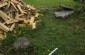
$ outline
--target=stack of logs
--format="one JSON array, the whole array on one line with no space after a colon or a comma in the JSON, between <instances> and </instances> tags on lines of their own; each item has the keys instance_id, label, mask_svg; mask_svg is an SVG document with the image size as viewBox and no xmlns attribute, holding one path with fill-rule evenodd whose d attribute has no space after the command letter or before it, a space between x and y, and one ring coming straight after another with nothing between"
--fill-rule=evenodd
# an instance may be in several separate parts
<instances>
[{"instance_id":1,"label":"stack of logs","mask_svg":"<svg viewBox=\"0 0 85 55\"><path fill-rule=\"evenodd\" d=\"M17 23L19 27L20 26L27 26L27 25L32 27L32 29L36 28L36 21L35 20L39 15L38 11L39 13L39 11L35 9L37 8L33 8L35 7L29 5L25 3L21 0L0 0L0 39L4 39L2 38L6 37L6 33L12 31L13 31L13 30L16 26Z\"/></svg>"}]
</instances>

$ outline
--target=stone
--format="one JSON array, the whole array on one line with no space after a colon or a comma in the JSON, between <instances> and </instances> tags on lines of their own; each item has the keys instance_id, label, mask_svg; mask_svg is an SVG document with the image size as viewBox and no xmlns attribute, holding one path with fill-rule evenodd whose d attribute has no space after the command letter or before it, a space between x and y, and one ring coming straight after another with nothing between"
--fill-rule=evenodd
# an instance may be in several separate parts
<instances>
[{"instance_id":1,"label":"stone","mask_svg":"<svg viewBox=\"0 0 85 55\"><path fill-rule=\"evenodd\" d=\"M69 6L62 4L60 4L60 8L64 9L65 10L73 10L73 8Z\"/></svg>"},{"instance_id":2,"label":"stone","mask_svg":"<svg viewBox=\"0 0 85 55\"><path fill-rule=\"evenodd\" d=\"M59 12L55 12L56 17L66 18L68 16L73 13L75 12L73 11L57 11Z\"/></svg>"},{"instance_id":3,"label":"stone","mask_svg":"<svg viewBox=\"0 0 85 55\"><path fill-rule=\"evenodd\" d=\"M30 43L27 38L23 37L21 37L17 39L13 44L14 49L23 49L29 46L30 44Z\"/></svg>"}]
</instances>

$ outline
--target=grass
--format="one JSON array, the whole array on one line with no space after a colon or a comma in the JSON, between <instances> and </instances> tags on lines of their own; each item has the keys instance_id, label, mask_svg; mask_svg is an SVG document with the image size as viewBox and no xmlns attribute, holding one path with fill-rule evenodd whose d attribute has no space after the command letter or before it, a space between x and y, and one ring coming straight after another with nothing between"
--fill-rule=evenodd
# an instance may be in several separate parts
<instances>
[{"instance_id":1,"label":"grass","mask_svg":"<svg viewBox=\"0 0 85 55\"><path fill-rule=\"evenodd\" d=\"M12 35L13 34L8 34L8 38L6 38L6 39L2 41L4 45L6 45L8 47L7 51L7 55L9 55L11 47L10 47L11 45L17 37L23 36L27 38L29 39L27 40L31 40L30 41L34 46L34 55L48 55L53 49L57 47L58 48L59 48L57 52L53 54L56 55L85 55L85 21L84 17L85 19L85 14L81 14L78 18L78 15L69 16L67 19L64 19L56 18L53 13L55 11L43 11L41 12L43 15L43 17L40 17L42 21L39 24L38 22L37 29L35 30L29 30L26 28L20 28L22 29L16 28L16 29L18 33L16 36ZM29 0L24 0L26 3L34 5L37 7L56 7L56 9L59 4L60 3L61 3L72 6L76 4L71 0L42 0L44 1L38 0L33 0L35 1Z\"/></svg>"},{"instance_id":2,"label":"grass","mask_svg":"<svg viewBox=\"0 0 85 55\"><path fill-rule=\"evenodd\" d=\"M28 0L24 0L25 2L31 4L29 5L33 5L37 7L43 7L41 6L46 7L56 7L60 4L72 5L70 6L74 5L74 2L71 0L62 0L64 1L60 0L51 0L53 1L49 0L51 1L47 0L42 0L44 1L38 0L33 0L35 1L30 0L26 1Z\"/></svg>"}]
</instances>

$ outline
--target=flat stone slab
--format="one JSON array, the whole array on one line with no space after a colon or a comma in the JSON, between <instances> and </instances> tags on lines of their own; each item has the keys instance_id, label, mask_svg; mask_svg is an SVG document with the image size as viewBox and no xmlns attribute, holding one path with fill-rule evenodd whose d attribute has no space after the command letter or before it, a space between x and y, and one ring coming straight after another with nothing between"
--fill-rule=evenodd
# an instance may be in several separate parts
<instances>
[{"instance_id":1,"label":"flat stone slab","mask_svg":"<svg viewBox=\"0 0 85 55\"><path fill-rule=\"evenodd\" d=\"M62 4L58 5L65 10L73 10L73 8L69 6Z\"/></svg>"},{"instance_id":2,"label":"flat stone slab","mask_svg":"<svg viewBox=\"0 0 85 55\"><path fill-rule=\"evenodd\" d=\"M55 12L56 17L58 17L65 18L71 14L75 13L73 12L75 11L57 11L59 12Z\"/></svg>"}]
</instances>

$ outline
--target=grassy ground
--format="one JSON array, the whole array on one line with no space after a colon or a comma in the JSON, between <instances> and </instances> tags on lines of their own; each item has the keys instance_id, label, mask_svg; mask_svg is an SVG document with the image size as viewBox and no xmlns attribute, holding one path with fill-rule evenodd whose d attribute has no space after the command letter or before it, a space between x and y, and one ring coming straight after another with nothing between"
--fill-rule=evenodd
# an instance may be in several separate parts
<instances>
[{"instance_id":1,"label":"grassy ground","mask_svg":"<svg viewBox=\"0 0 85 55\"><path fill-rule=\"evenodd\" d=\"M9 54L11 47L10 47L16 37L17 35L17 37L22 36L24 36L30 40L30 41L34 46L34 52L35 54L33 55L48 55L53 49L57 47L58 48L59 48L57 52L53 54L56 55L85 55L85 18L84 20L85 15L84 17L85 14L77 15L70 16L66 19L55 18L54 14L52 13L55 11L44 11L40 12L43 14L43 17L40 17L42 21L39 23L38 24L37 29L35 30L27 30L27 28L20 28L22 29L16 28L17 31L20 31L21 29L21 32L15 36L14 36L10 34L8 34L8 38L6 38L3 42L4 45L8 46L7 55L9 55ZM56 7L56 9L59 4L60 3L61 3L72 6L74 5L74 2L71 0L42 0L44 1L38 0L33 0L35 1L29 0L24 0L26 3L34 5L37 7ZM23 55L25 55L24 53Z\"/></svg>"},{"instance_id":2,"label":"grassy ground","mask_svg":"<svg viewBox=\"0 0 85 55\"><path fill-rule=\"evenodd\" d=\"M49 0L42 0L44 1L38 0L33 0L35 1L29 0L24 0L25 2L38 7L43 7L41 6L48 7L57 7L57 5L63 3L63 4L72 5L74 4L72 0L62 0L64 1L60 0L51 0L53 1Z\"/></svg>"}]
</instances>

